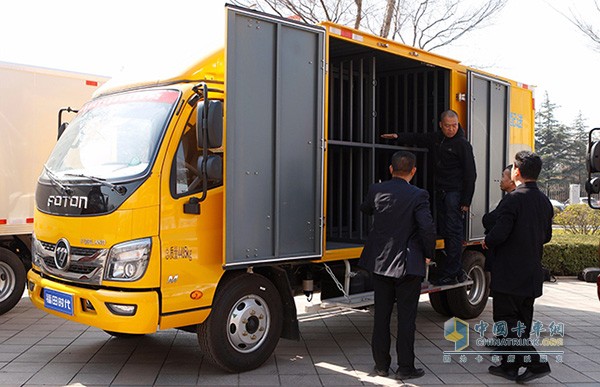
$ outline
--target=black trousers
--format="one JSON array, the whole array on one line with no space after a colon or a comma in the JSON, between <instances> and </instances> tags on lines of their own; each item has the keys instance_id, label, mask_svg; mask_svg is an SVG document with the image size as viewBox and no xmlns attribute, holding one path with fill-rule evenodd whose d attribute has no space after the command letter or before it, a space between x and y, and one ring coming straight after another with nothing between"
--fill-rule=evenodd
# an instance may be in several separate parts
<instances>
[{"instance_id":1,"label":"black trousers","mask_svg":"<svg viewBox=\"0 0 600 387\"><path fill-rule=\"evenodd\" d=\"M391 343L390 332L390 322L394 304L397 306L397 318L398 322L396 338L396 348L399 368L399 372L408 372L414 370L414 346L417 309L421 288L422 277L408 275L401 279L394 278L373 274L373 280L375 304L374 328L372 339L372 351L376 368L382 370L387 370L391 364L390 347Z\"/></svg>"},{"instance_id":2,"label":"black trousers","mask_svg":"<svg viewBox=\"0 0 600 387\"><path fill-rule=\"evenodd\" d=\"M507 325L507 338L516 339L529 339L533 320L534 304L535 298L512 295L495 291L493 292L493 316L494 322L506 321ZM515 352L514 358L514 362L510 362L507 355L502 355L502 365L509 368L529 367L534 370L545 368L549 369L549 363L540 363L540 357L535 348L531 345L510 345L512 346L501 347L502 351L510 351ZM516 331L511 330L519 325L524 326L520 338ZM530 361L524 362L524 352L529 352Z\"/></svg>"}]
</instances>

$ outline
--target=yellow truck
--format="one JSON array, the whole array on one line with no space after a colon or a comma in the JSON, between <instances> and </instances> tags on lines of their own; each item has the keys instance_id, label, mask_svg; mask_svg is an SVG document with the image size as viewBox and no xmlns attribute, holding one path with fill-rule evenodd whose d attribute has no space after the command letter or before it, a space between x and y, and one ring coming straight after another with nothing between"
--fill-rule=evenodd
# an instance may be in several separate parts
<instances>
[{"instance_id":1,"label":"yellow truck","mask_svg":"<svg viewBox=\"0 0 600 387\"><path fill-rule=\"evenodd\" d=\"M533 147L533 93L526 85L471 69L444 57L332 23L309 25L234 6L226 6L226 36L224 49L203 56L187 70L175 76L128 84L106 83L82 109L60 137L37 182L32 267L27 276L30 299L39 308L66 319L102 329L115 336L139 335L174 328L195 332L206 357L227 371L238 372L259 367L272 353L280 337L296 339L300 336L294 295L320 293L322 306L363 305L372 301L370 279L356 264L369 229L369 220L358 209L370 183L386 179L391 155L400 148L416 152L420 172L413 183L436 193L428 149L398 146L379 137L388 132L425 133L437 130L438 114L450 107L458 112L475 152L478 177L474 199L466 229L463 261L470 280L454 286L437 287L424 280L423 288L439 313L467 318L477 317L486 305L489 292L480 243L484 235L480 219L502 196L497 183L511 153ZM435 260L443 265L442 252Z\"/></svg>"}]
</instances>

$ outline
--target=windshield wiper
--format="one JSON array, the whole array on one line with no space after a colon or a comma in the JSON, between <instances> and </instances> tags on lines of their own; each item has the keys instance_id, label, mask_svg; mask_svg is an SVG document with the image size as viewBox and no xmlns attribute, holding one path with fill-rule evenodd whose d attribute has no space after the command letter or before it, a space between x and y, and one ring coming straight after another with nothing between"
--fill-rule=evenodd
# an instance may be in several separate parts
<instances>
[{"instance_id":1,"label":"windshield wiper","mask_svg":"<svg viewBox=\"0 0 600 387\"><path fill-rule=\"evenodd\" d=\"M57 186L62 190L64 191L64 193L70 196L72 193L72 189L61 183L53 172L48 168L46 164L44 164L44 171L45 169L47 175L53 184Z\"/></svg>"},{"instance_id":2,"label":"windshield wiper","mask_svg":"<svg viewBox=\"0 0 600 387\"><path fill-rule=\"evenodd\" d=\"M109 182L104 179L89 175L78 173L80 174L69 173L65 173L64 176L68 176L84 178L88 179L92 181L97 182L108 187L113 191L116 192L121 195L125 195L127 191L126 187L121 185L116 185Z\"/></svg>"}]
</instances>

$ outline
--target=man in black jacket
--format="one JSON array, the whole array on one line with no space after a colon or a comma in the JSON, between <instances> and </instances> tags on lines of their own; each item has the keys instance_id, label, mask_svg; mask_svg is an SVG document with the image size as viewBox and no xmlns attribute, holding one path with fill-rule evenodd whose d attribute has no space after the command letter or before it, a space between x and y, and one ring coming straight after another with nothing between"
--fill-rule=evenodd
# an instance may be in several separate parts
<instances>
[{"instance_id":1,"label":"man in black jacket","mask_svg":"<svg viewBox=\"0 0 600 387\"><path fill-rule=\"evenodd\" d=\"M435 163L435 178L437 221L438 229L444 240L446 258L442 265L442 271L435 283L439 285L447 285L466 280L461 261L464 236L464 216L468 213L474 192L476 176L476 170L472 146L466 139L458 120L458 114L452 110L447 110L440 114L440 132L435 133L419 134L394 133L381 135L387 139L397 139L399 143L408 143L433 148L433 155Z\"/></svg>"},{"instance_id":2,"label":"man in black jacket","mask_svg":"<svg viewBox=\"0 0 600 387\"><path fill-rule=\"evenodd\" d=\"M493 250L493 264L491 270L491 288L493 292L493 318L495 322L507 322L507 339L514 339L513 344L501 349L515 352L513 363L509 355L504 354L500 366L489 366L489 372L513 381L524 382L540 378L550 373L550 365L546 362L542 362L534 347L528 344L523 344L529 337L532 326L535 298L542 296L543 276L541 262L544 244L551 240L553 208L549 200L538 188L536 182L542 167L542 159L537 155L529 151L521 151L516 154L511 176L517 187L503 199L497 210L498 214L496 222L485 238L484 247ZM526 367L525 372L519 375L519 367ZM529 354L526 362L524 352Z\"/></svg>"},{"instance_id":3,"label":"man in black jacket","mask_svg":"<svg viewBox=\"0 0 600 387\"><path fill-rule=\"evenodd\" d=\"M513 191L517 187L512 179L511 174L512 168L512 164L505 166L503 171L499 186L502 191L507 194ZM483 215L482 219L482 223L484 227L485 233L486 235L495 224L497 220L498 216L498 210L502 201L507 197L504 196L492 211ZM493 260L493 256L490 251L486 254L485 269L487 271L491 271L491 265Z\"/></svg>"},{"instance_id":4,"label":"man in black jacket","mask_svg":"<svg viewBox=\"0 0 600 387\"><path fill-rule=\"evenodd\" d=\"M361 211L374 216L373 225L358 264L373 274L375 305L374 326L372 340L372 351L375 362L375 372L380 376L387 376L391 362L390 349L390 319L394 304L397 304L397 315L398 323L396 341L398 368L396 372L396 379L411 379L424 375L424 370L415 368L414 344L417 308L427 259L433 256L435 249L435 228L430 210L429 195L427 191L409 184L416 171L414 154L404 151L398 151L393 155L390 169L392 180L371 185L365 200L361 205Z\"/></svg>"}]
</instances>

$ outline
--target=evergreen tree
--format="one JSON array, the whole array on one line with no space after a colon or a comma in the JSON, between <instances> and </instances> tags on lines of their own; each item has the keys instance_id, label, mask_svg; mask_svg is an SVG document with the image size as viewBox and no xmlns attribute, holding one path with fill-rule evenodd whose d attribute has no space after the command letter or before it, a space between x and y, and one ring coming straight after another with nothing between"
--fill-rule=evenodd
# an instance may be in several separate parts
<instances>
[{"instance_id":1,"label":"evergreen tree","mask_svg":"<svg viewBox=\"0 0 600 387\"><path fill-rule=\"evenodd\" d=\"M567 163L565 163L568 153L568 147L565 145L569 143L568 128L557 120L555 116L555 111L560 107L551 102L547 92L540 109L536 114L535 147L537 152L543 160L544 165L538 181L542 187L545 187L547 192L554 186L564 184L564 173Z\"/></svg>"},{"instance_id":2,"label":"evergreen tree","mask_svg":"<svg viewBox=\"0 0 600 387\"><path fill-rule=\"evenodd\" d=\"M567 151L567 155L565 159L566 167L564 171L564 178L571 183L579 184L583 193L587 177L586 164L587 142L588 131L587 129L586 120L580 111L572 125L568 129L568 136L569 140L566 145Z\"/></svg>"}]
</instances>

